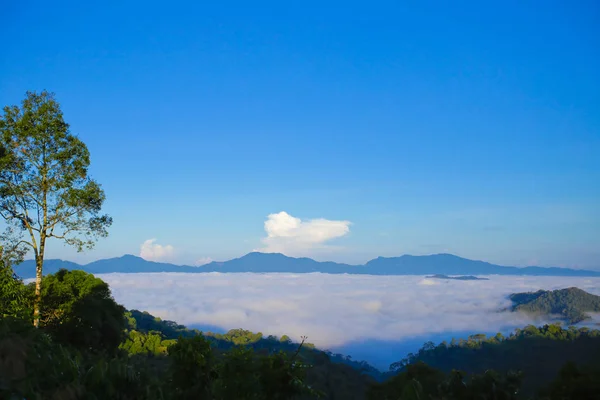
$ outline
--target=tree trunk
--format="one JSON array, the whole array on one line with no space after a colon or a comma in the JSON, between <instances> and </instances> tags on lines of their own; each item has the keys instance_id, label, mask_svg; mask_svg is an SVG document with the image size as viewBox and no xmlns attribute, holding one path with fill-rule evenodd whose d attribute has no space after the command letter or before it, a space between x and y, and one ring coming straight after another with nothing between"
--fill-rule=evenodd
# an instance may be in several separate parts
<instances>
[{"instance_id":1,"label":"tree trunk","mask_svg":"<svg viewBox=\"0 0 600 400\"><path fill-rule=\"evenodd\" d=\"M39 328L40 322L40 316L41 294L42 275L43 265L43 257L40 253L36 258L36 274L35 291L34 306L33 321L34 327Z\"/></svg>"}]
</instances>

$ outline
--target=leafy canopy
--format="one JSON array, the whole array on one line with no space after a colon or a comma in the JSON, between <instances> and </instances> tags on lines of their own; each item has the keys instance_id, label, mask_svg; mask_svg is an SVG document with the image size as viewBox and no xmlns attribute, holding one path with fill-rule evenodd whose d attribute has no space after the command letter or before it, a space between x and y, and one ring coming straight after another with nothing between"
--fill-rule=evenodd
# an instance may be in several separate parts
<instances>
[{"instance_id":1,"label":"leafy canopy","mask_svg":"<svg viewBox=\"0 0 600 400\"><path fill-rule=\"evenodd\" d=\"M115 352L124 338L124 331L126 327L125 308L114 301L108 285L100 279L95 277L91 274L79 270L69 271L62 269L55 274L49 275L43 278L41 317L45 331L50 332L58 343L68 343L76 347L89 350ZM29 287L33 292L33 283Z\"/></svg>"},{"instance_id":2,"label":"leafy canopy","mask_svg":"<svg viewBox=\"0 0 600 400\"><path fill-rule=\"evenodd\" d=\"M23 283L13 272L12 267L8 266L0 259L0 317L10 317L23 318L27 317L30 313L28 293Z\"/></svg>"}]
</instances>

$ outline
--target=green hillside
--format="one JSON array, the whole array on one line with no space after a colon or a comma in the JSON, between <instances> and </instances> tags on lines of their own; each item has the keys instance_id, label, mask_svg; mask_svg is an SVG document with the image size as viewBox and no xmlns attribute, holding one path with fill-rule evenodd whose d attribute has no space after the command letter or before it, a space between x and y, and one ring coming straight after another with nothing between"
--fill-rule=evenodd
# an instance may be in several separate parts
<instances>
[{"instance_id":1,"label":"green hillside","mask_svg":"<svg viewBox=\"0 0 600 400\"><path fill-rule=\"evenodd\" d=\"M520 293L513 294L509 297L513 304L512 310L534 314L549 315L560 315L564 320L570 324L575 324L590 318L587 312L600 312L600 296L593 295L575 287L551 291L540 290L536 292Z\"/></svg>"},{"instance_id":2,"label":"green hillside","mask_svg":"<svg viewBox=\"0 0 600 400\"><path fill-rule=\"evenodd\" d=\"M438 345L427 343L419 351L392 365L390 369L402 373L407 367L421 362L445 372L450 372L455 369L470 374L482 374L489 370L494 370L503 373L519 370L522 374L522 392L527 395L533 395L540 389L550 384L566 363L571 362L581 366L600 366L600 331L574 327L564 328L557 324L540 327L530 326L517 330L506 338L501 333L488 337L483 334L472 335L467 339L454 340L450 343L444 342Z\"/></svg>"}]
</instances>

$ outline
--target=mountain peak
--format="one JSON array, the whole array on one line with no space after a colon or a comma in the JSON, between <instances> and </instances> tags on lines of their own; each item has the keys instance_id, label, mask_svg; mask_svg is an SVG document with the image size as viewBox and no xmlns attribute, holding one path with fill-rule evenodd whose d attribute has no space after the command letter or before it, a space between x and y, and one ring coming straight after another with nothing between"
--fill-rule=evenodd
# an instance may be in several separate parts
<instances>
[{"instance_id":1,"label":"mountain peak","mask_svg":"<svg viewBox=\"0 0 600 400\"><path fill-rule=\"evenodd\" d=\"M243 256L238 258L239 259L254 258L262 258L266 259L270 258L273 259L277 258L281 259L288 258L292 258L285 255L281 253L270 253L255 251L253 251Z\"/></svg>"}]
</instances>

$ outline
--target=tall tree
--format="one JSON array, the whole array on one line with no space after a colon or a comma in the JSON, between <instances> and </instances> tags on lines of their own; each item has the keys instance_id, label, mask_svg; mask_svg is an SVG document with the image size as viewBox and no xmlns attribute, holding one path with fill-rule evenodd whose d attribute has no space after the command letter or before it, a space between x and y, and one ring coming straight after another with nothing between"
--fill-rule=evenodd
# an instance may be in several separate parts
<instances>
[{"instance_id":1,"label":"tall tree","mask_svg":"<svg viewBox=\"0 0 600 400\"><path fill-rule=\"evenodd\" d=\"M60 106L52 93L45 91L39 93L27 92L21 106L5 106L0 121L0 214L8 225L7 235L18 236L18 244L33 251L36 263L36 276L33 324L39 327L43 264L47 240L51 238L59 239L80 251L92 248L99 237L107 237L112 220L109 216L100 214L105 195L100 185L88 175L90 156L86 145L69 131L69 126L64 120Z\"/></svg>"}]
</instances>

